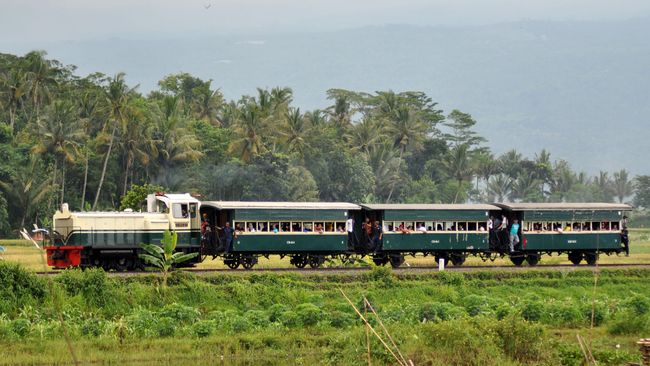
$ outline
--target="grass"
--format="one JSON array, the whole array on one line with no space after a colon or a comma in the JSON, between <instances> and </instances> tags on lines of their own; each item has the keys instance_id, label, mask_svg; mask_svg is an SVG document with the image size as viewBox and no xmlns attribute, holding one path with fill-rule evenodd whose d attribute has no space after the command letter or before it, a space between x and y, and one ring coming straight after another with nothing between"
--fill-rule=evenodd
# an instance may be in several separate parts
<instances>
[{"instance_id":1,"label":"grass","mask_svg":"<svg viewBox=\"0 0 650 366\"><path fill-rule=\"evenodd\" d=\"M599 365L614 365L639 360L634 341L650 333L650 269L602 269L594 298L592 270L512 272L508 271L482 271L466 273L393 274L389 268L376 268L359 276L346 275L326 277L313 275L240 273L197 277L188 273L174 273L167 288L161 287L159 278L152 276L125 278L107 277L102 270L66 271L54 278L37 277L18 266L0 262L0 364L61 364L70 362L70 356L62 339L59 313L63 317L74 348L82 363L177 364L216 363L251 364L365 364L365 329L338 290L342 288L357 306L364 296L370 300L404 353L418 364L455 365L579 364L581 358L575 335L580 334L591 342ZM395 364L377 341L372 340L373 364ZM592 303L596 309L596 328L590 329Z\"/></svg>"},{"instance_id":2,"label":"grass","mask_svg":"<svg viewBox=\"0 0 650 366\"><path fill-rule=\"evenodd\" d=\"M650 264L650 229L632 229L630 233L631 244L630 248L631 252L629 258L623 255L601 256L599 263L604 264ZM5 246L5 253L0 255L5 261L19 263L32 270L43 271L41 252L26 240L0 240L0 246ZM255 268L293 268L287 257L281 260L279 256L270 256L268 259L261 256ZM430 256L419 255L415 257L407 256L404 266L436 266L435 259ZM512 265L508 258L499 258L494 261L483 262L479 257L469 257L464 264L469 266ZM556 256L544 255L540 263L549 265L564 264L570 264L566 255ZM228 269L220 259L213 260L209 257L204 262L196 266L200 269Z\"/></svg>"}]
</instances>

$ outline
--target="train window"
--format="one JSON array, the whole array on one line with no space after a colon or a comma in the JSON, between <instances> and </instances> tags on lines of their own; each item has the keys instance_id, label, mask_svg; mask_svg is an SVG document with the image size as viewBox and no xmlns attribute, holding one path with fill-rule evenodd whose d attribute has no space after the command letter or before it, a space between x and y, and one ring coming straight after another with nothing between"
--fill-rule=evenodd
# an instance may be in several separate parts
<instances>
[{"instance_id":1,"label":"train window","mask_svg":"<svg viewBox=\"0 0 650 366\"><path fill-rule=\"evenodd\" d=\"M157 202L157 212L162 213L168 213L168 207L164 202L158 201Z\"/></svg>"},{"instance_id":2,"label":"train window","mask_svg":"<svg viewBox=\"0 0 650 366\"><path fill-rule=\"evenodd\" d=\"M345 232L346 230L346 226L345 222L336 222L336 231L339 232Z\"/></svg>"},{"instance_id":3,"label":"train window","mask_svg":"<svg viewBox=\"0 0 650 366\"><path fill-rule=\"evenodd\" d=\"M272 231L276 233L280 231L280 224L277 222L270 222L269 225L269 231Z\"/></svg>"},{"instance_id":4,"label":"train window","mask_svg":"<svg viewBox=\"0 0 650 366\"><path fill-rule=\"evenodd\" d=\"M258 225L258 231L263 232L268 232L269 230L269 226L268 222L259 222Z\"/></svg>"},{"instance_id":5,"label":"train window","mask_svg":"<svg viewBox=\"0 0 650 366\"><path fill-rule=\"evenodd\" d=\"M610 230L610 222L604 221L601 224L601 230Z\"/></svg>"},{"instance_id":6,"label":"train window","mask_svg":"<svg viewBox=\"0 0 650 366\"><path fill-rule=\"evenodd\" d=\"M325 223L323 222L317 222L315 223L314 224L314 232L321 233L325 231Z\"/></svg>"},{"instance_id":7,"label":"train window","mask_svg":"<svg viewBox=\"0 0 650 366\"><path fill-rule=\"evenodd\" d=\"M611 226L611 230L615 231L619 230L619 226L617 222L612 222Z\"/></svg>"},{"instance_id":8,"label":"train window","mask_svg":"<svg viewBox=\"0 0 650 366\"><path fill-rule=\"evenodd\" d=\"M335 232L335 224L332 222L326 222L324 227L324 231L327 232Z\"/></svg>"},{"instance_id":9,"label":"train window","mask_svg":"<svg viewBox=\"0 0 650 366\"><path fill-rule=\"evenodd\" d=\"M291 223L289 222L282 222L280 226L280 231L283 232L290 232L291 230Z\"/></svg>"},{"instance_id":10,"label":"train window","mask_svg":"<svg viewBox=\"0 0 650 366\"><path fill-rule=\"evenodd\" d=\"M190 217L192 218L196 218L197 212L197 207L196 203L192 203L189 205L189 209Z\"/></svg>"},{"instance_id":11,"label":"train window","mask_svg":"<svg viewBox=\"0 0 650 366\"><path fill-rule=\"evenodd\" d=\"M592 228L592 230L597 231L601 229L600 222L591 222Z\"/></svg>"},{"instance_id":12,"label":"train window","mask_svg":"<svg viewBox=\"0 0 650 366\"><path fill-rule=\"evenodd\" d=\"M310 222L306 222L302 224L303 230L305 232L312 232L314 231L313 227L314 229L313 223Z\"/></svg>"},{"instance_id":13,"label":"train window","mask_svg":"<svg viewBox=\"0 0 650 366\"><path fill-rule=\"evenodd\" d=\"M467 227L467 231L477 231L477 223L475 222L469 222Z\"/></svg>"},{"instance_id":14,"label":"train window","mask_svg":"<svg viewBox=\"0 0 650 366\"><path fill-rule=\"evenodd\" d=\"M173 217L176 218L187 218L188 216L188 208L187 204L183 204L176 203L172 204L172 209Z\"/></svg>"}]
</instances>

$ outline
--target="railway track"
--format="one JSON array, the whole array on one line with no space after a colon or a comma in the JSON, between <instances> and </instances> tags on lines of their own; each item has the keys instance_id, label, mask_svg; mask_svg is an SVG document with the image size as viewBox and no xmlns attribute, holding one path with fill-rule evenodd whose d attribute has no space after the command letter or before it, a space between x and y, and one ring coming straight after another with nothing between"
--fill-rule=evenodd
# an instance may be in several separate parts
<instances>
[{"instance_id":1,"label":"railway track","mask_svg":"<svg viewBox=\"0 0 650 366\"><path fill-rule=\"evenodd\" d=\"M498 271L544 271L548 270L569 271L585 270L608 269L650 269L650 264L644 263L636 264L603 264L591 266L587 265L581 265L577 266L569 264L551 265L523 266L506 265L464 266L451 266L445 267L444 271L451 272ZM198 269L194 268L182 269L188 273L192 273L198 275L205 275L221 273L228 274L277 273L292 273L306 275L343 275L356 274L370 271L373 267L367 267L341 267L319 268L255 268L247 270L243 269ZM405 266L391 269L396 273L415 273L438 272L438 266ZM127 277L151 275L156 275L156 272L108 272L108 276L123 277ZM37 275L44 276L55 276L62 271L54 270L47 272L36 272Z\"/></svg>"}]
</instances>

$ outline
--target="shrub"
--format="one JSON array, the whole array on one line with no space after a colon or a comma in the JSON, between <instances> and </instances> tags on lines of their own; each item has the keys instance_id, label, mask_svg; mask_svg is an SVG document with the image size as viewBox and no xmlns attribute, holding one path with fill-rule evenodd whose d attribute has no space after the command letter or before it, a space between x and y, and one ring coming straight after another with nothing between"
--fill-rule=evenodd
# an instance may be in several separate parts
<instances>
[{"instance_id":1,"label":"shrub","mask_svg":"<svg viewBox=\"0 0 650 366\"><path fill-rule=\"evenodd\" d=\"M638 315L642 315L647 314L650 310L650 301L647 297L637 294L634 295L624 301L623 305L628 308L632 310L634 314Z\"/></svg>"},{"instance_id":2,"label":"shrub","mask_svg":"<svg viewBox=\"0 0 650 366\"><path fill-rule=\"evenodd\" d=\"M102 334L103 329L102 324L102 322L97 319L93 318L89 318L84 321L82 325L80 330L83 335L88 335L92 336L97 337Z\"/></svg>"},{"instance_id":3,"label":"shrub","mask_svg":"<svg viewBox=\"0 0 650 366\"><path fill-rule=\"evenodd\" d=\"M465 297L463 301L465 308L470 316L475 316L488 314L493 312L493 310L489 300L486 296L481 296L472 294Z\"/></svg>"},{"instance_id":4,"label":"shrub","mask_svg":"<svg viewBox=\"0 0 650 366\"><path fill-rule=\"evenodd\" d=\"M527 300L522 303L521 308L521 314L524 319L528 321L540 321L544 314L544 306L541 301L533 300Z\"/></svg>"},{"instance_id":5,"label":"shrub","mask_svg":"<svg viewBox=\"0 0 650 366\"><path fill-rule=\"evenodd\" d=\"M31 329L31 324L29 320L20 318L16 319L11 322L11 328L12 332L20 337L24 337L28 335Z\"/></svg>"},{"instance_id":6,"label":"shrub","mask_svg":"<svg viewBox=\"0 0 650 366\"><path fill-rule=\"evenodd\" d=\"M278 322L282 313L283 313L287 310L287 306L283 304L277 303L278 304L274 304L268 309L269 315L269 320L272 322Z\"/></svg>"},{"instance_id":7,"label":"shrub","mask_svg":"<svg viewBox=\"0 0 650 366\"><path fill-rule=\"evenodd\" d=\"M46 291L45 282L34 274L27 271L17 264L0 261L0 313L14 314L16 310L21 308L27 304L32 304L41 303L45 297Z\"/></svg>"},{"instance_id":8,"label":"shrub","mask_svg":"<svg viewBox=\"0 0 650 366\"><path fill-rule=\"evenodd\" d=\"M112 301L112 296L111 289L108 278L103 269L99 268L91 268L83 271L78 269L66 269L56 278L57 282L61 283L69 295L74 296L80 294L83 296L84 300L90 307L103 308Z\"/></svg>"},{"instance_id":9,"label":"shrub","mask_svg":"<svg viewBox=\"0 0 650 366\"><path fill-rule=\"evenodd\" d=\"M184 323L193 323L198 319L200 314L198 310L193 307L181 304L175 303L167 305L161 311L160 315L164 317L169 317L179 322Z\"/></svg>"},{"instance_id":10,"label":"shrub","mask_svg":"<svg viewBox=\"0 0 650 366\"><path fill-rule=\"evenodd\" d=\"M520 362L530 362L537 361L541 358L542 352L542 341L543 330L542 326L528 322L518 317L512 315L497 323L496 330L501 342L501 347L506 355L511 358Z\"/></svg>"},{"instance_id":11,"label":"shrub","mask_svg":"<svg viewBox=\"0 0 650 366\"><path fill-rule=\"evenodd\" d=\"M617 314L613 319L607 330L610 334L617 335L628 335L643 334L650 331L650 316L646 315L639 315L633 310L622 312Z\"/></svg>"},{"instance_id":12,"label":"shrub","mask_svg":"<svg viewBox=\"0 0 650 366\"><path fill-rule=\"evenodd\" d=\"M202 338L210 336L213 333L214 329L214 322L212 321L199 321L192 326L192 333L198 337Z\"/></svg>"},{"instance_id":13,"label":"shrub","mask_svg":"<svg viewBox=\"0 0 650 366\"><path fill-rule=\"evenodd\" d=\"M237 315L230 319L230 328L233 332L238 333L249 331L252 329L252 325L249 321L249 320L244 317Z\"/></svg>"},{"instance_id":14,"label":"shrub","mask_svg":"<svg viewBox=\"0 0 650 366\"><path fill-rule=\"evenodd\" d=\"M443 321L460 318L465 314L464 310L450 303L446 302L436 302L432 303L426 303L421 306L419 312L419 321L430 321L434 322L439 321Z\"/></svg>"},{"instance_id":15,"label":"shrub","mask_svg":"<svg viewBox=\"0 0 650 366\"><path fill-rule=\"evenodd\" d=\"M336 310L331 312L329 316L330 321L330 325L337 328L344 328L353 325L357 318L357 317L351 314L341 311Z\"/></svg>"},{"instance_id":16,"label":"shrub","mask_svg":"<svg viewBox=\"0 0 650 366\"><path fill-rule=\"evenodd\" d=\"M144 309L138 309L127 317L127 323L130 329L138 336L150 336L154 335L156 331L156 327L158 319L154 313L148 310Z\"/></svg>"},{"instance_id":17,"label":"shrub","mask_svg":"<svg viewBox=\"0 0 650 366\"><path fill-rule=\"evenodd\" d=\"M301 323L305 326L311 326L315 325L320 321L323 314L319 307L313 304L309 303L305 303L297 306L296 308L296 312L299 318Z\"/></svg>"},{"instance_id":18,"label":"shrub","mask_svg":"<svg viewBox=\"0 0 650 366\"><path fill-rule=\"evenodd\" d=\"M170 337L174 335L177 327L176 320L170 317L164 317L159 318L156 326L157 334L161 337Z\"/></svg>"},{"instance_id":19,"label":"shrub","mask_svg":"<svg viewBox=\"0 0 650 366\"><path fill-rule=\"evenodd\" d=\"M250 322L253 327L258 329L263 328L269 325L269 318L265 311L258 310L248 310L243 316Z\"/></svg>"},{"instance_id":20,"label":"shrub","mask_svg":"<svg viewBox=\"0 0 650 366\"><path fill-rule=\"evenodd\" d=\"M285 326L290 328L299 327L302 325L300 317L294 312L290 310L286 311L281 314L279 319L281 323Z\"/></svg>"}]
</instances>

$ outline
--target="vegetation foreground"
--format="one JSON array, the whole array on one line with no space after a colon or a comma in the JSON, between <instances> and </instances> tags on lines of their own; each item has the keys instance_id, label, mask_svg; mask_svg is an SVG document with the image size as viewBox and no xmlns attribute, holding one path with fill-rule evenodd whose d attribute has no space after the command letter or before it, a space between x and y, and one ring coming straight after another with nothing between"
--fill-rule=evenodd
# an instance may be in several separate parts
<instances>
[{"instance_id":1,"label":"vegetation foreground","mask_svg":"<svg viewBox=\"0 0 650 366\"><path fill-rule=\"evenodd\" d=\"M650 334L650 270L601 270L594 289L594 273L590 269L565 272L552 271L441 273L394 275L389 268L377 268L358 276L316 276L289 274L240 274L199 277L183 272L173 273L166 288L157 276L110 278L101 270L68 270L52 278L38 277L15 264L0 263L0 364L69 363L76 357L81 362L112 362L182 364L225 362L230 363L366 364L367 360L365 327L341 292L345 292L356 306L362 308L364 296L370 301L405 356L417 364L458 365L522 364L579 365L583 359L576 335L585 338L599 364L611 365L640 360L634 341ZM396 364L395 360L371 334L371 356L374 364ZM370 316L371 323L379 329L376 319Z\"/></svg>"}]
</instances>

